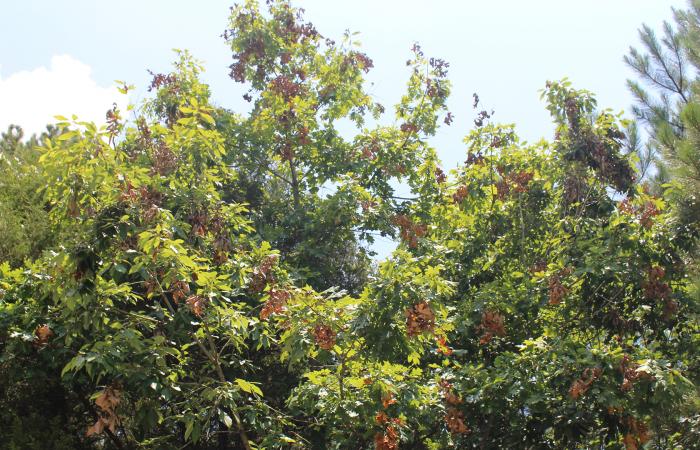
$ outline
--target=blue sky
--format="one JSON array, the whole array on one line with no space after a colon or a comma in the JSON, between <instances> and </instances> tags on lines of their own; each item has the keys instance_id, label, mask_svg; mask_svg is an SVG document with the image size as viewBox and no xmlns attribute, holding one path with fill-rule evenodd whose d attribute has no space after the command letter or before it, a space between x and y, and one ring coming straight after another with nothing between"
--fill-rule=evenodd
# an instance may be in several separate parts
<instances>
[{"instance_id":1,"label":"blue sky","mask_svg":"<svg viewBox=\"0 0 700 450\"><path fill-rule=\"evenodd\" d=\"M551 136L551 122L537 93L548 79L570 78L576 86L596 92L600 106L627 110L632 100L624 83L632 74L621 60L630 45L638 45L638 28L645 22L658 30L663 20L671 20L671 7L685 7L685 0L492 0L488 1L460 0L363 0L343 1L301 0L294 3L306 9L306 15L323 35L340 38L344 30L359 31L364 50L375 61L375 69L369 75L371 93L387 107L398 101L408 75L404 62L414 41L420 42L426 54L450 61L450 77L454 86L450 106L457 117L453 125L442 129L433 142L446 167L451 168L464 158L462 139L472 125L471 94L477 91L484 106L496 110L495 121L516 124L521 136L530 141ZM77 113L85 119L100 120L117 96L112 81L125 80L139 88L130 99L133 103L146 94L147 70L166 72L173 58L172 48L188 49L206 64L205 80L211 85L215 103L234 109L247 108L241 97L243 90L227 77L230 54L221 36L227 24L230 1L141 0L100 1L94 0L19 0L3 2L3 23L0 29L0 130L13 121L35 132L53 115Z\"/></svg>"},{"instance_id":2,"label":"blue sky","mask_svg":"<svg viewBox=\"0 0 700 450\"><path fill-rule=\"evenodd\" d=\"M414 41L420 42L427 54L449 60L454 88L451 105L458 119L435 140L444 161L449 168L462 158L461 139L470 126L473 113L469 107L472 92L479 92L483 105L496 110L495 120L517 123L521 135L531 141L551 133L550 122L537 93L547 79L570 78L577 86L597 93L600 105L627 110L631 100L624 83L631 74L621 60L629 45L637 45L637 30L643 22L656 27L671 16L670 6L684 7L685 1L639 0L519 0L463 1L366 0L340 1L303 0L295 2L306 9L308 17L324 35L339 37L346 28L359 32L365 51L374 59L376 67L369 79L375 83L370 91L387 106L398 100L407 76L404 62ZM89 0L21 0L3 4L3 25L0 29L0 84L22 71L51 70L52 57L64 54L90 68L86 77L84 70L75 80L96 85L86 87L83 101L106 102L94 89L109 87L115 79L127 80L141 88L132 101L144 94L148 76L146 70L166 71L173 58L171 48L185 48L204 61L207 71L205 78L211 85L216 103L233 108L244 107L239 94L241 90L227 76L230 54L220 36L227 23L229 1L124 0L112 2ZM0 96L0 127L13 117L13 109L41 107L41 98L33 98L30 105L17 105ZM41 88L41 75L12 90L15 97ZM65 103L63 114L70 113L71 101L56 99L56 109ZM81 94L74 85L72 98ZM105 110L111 102L99 107Z\"/></svg>"}]
</instances>

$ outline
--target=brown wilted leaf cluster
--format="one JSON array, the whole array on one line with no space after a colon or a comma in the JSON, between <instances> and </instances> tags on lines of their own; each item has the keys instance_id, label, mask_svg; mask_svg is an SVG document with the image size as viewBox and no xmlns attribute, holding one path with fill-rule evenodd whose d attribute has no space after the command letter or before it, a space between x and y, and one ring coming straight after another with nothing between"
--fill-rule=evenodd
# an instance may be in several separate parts
<instances>
[{"instance_id":1,"label":"brown wilted leaf cluster","mask_svg":"<svg viewBox=\"0 0 700 450\"><path fill-rule=\"evenodd\" d=\"M475 153L473 153L469 152L465 161L466 166L467 165L482 165L485 163L485 159L482 153L481 152Z\"/></svg>"},{"instance_id":2,"label":"brown wilted leaf cluster","mask_svg":"<svg viewBox=\"0 0 700 450\"><path fill-rule=\"evenodd\" d=\"M454 203L456 204L460 204L469 194L469 190L467 186L465 185L460 185L455 192L452 197Z\"/></svg>"},{"instance_id":3,"label":"brown wilted leaf cluster","mask_svg":"<svg viewBox=\"0 0 700 450\"><path fill-rule=\"evenodd\" d=\"M446 182L447 178L446 174L444 172L440 167L436 167L435 172L435 178L436 182L441 184Z\"/></svg>"},{"instance_id":4,"label":"brown wilted leaf cluster","mask_svg":"<svg viewBox=\"0 0 700 450\"><path fill-rule=\"evenodd\" d=\"M115 102L112 108L107 111L106 114L107 131L109 135L109 145L114 145L115 140L121 128L120 122L121 118Z\"/></svg>"},{"instance_id":5,"label":"brown wilted leaf cluster","mask_svg":"<svg viewBox=\"0 0 700 450\"><path fill-rule=\"evenodd\" d=\"M188 221L191 226L191 233L193 236L197 236L201 237L205 236L208 230L207 224L209 220L208 215L205 211L198 211L193 213L188 217Z\"/></svg>"},{"instance_id":6,"label":"brown wilted leaf cluster","mask_svg":"<svg viewBox=\"0 0 700 450\"><path fill-rule=\"evenodd\" d=\"M277 261L277 255L267 255L262 261L258 267L253 270L253 276L249 286L249 288L252 292L257 293L262 292L267 284L271 284L275 282L275 278L272 269Z\"/></svg>"},{"instance_id":7,"label":"brown wilted leaf cluster","mask_svg":"<svg viewBox=\"0 0 700 450\"><path fill-rule=\"evenodd\" d=\"M172 296L173 301L177 304L182 300L186 299L190 293L190 289L189 284L185 281L179 280L181 281L176 281L171 284L170 288L170 292Z\"/></svg>"},{"instance_id":8,"label":"brown wilted leaf cluster","mask_svg":"<svg viewBox=\"0 0 700 450\"><path fill-rule=\"evenodd\" d=\"M399 437L399 428L403 425L403 421L399 418L390 418L385 411L389 406L396 403L392 393L389 392L382 396L382 406L383 410L379 412L375 415L375 422L379 425L383 426L384 430L375 434L375 450L393 450L398 449Z\"/></svg>"},{"instance_id":9,"label":"brown wilted leaf cluster","mask_svg":"<svg viewBox=\"0 0 700 450\"><path fill-rule=\"evenodd\" d=\"M399 434L395 426L387 426L386 430L382 433L375 434L375 450L397 450L399 441Z\"/></svg>"},{"instance_id":10,"label":"brown wilted leaf cluster","mask_svg":"<svg viewBox=\"0 0 700 450\"><path fill-rule=\"evenodd\" d=\"M92 426L87 429L86 433L87 437L101 434L106 428L113 433L116 432L116 428L119 424L119 417L115 411L121 400L121 392L114 387L110 386L100 393L100 395L95 399L95 403L99 410L99 418Z\"/></svg>"},{"instance_id":11,"label":"brown wilted leaf cluster","mask_svg":"<svg viewBox=\"0 0 700 450\"><path fill-rule=\"evenodd\" d=\"M626 450L637 450L650 440L651 434L646 424L642 421L630 416L624 421L624 425L628 432L624 436L623 440Z\"/></svg>"},{"instance_id":12,"label":"brown wilted leaf cluster","mask_svg":"<svg viewBox=\"0 0 700 450\"><path fill-rule=\"evenodd\" d=\"M301 84L296 82L285 75L279 75L271 81L270 86L270 90L282 96L286 100L288 101L292 98L300 95L304 90L304 86Z\"/></svg>"},{"instance_id":13,"label":"brown wilted leaf cluster","mask_svg":"<svg viewBox=\"0 0 700 450\"><path fill-rule=\"evenodd\" d=\"M438 353L445 354L443 355L448 356L452 354L453 352L452 348L450 348L447 344L447 337L444 335L438 335L440 336L436 336L436 341L438 348Z\"/></svg>"},{"instance_id":14,"label":"brown wilted leaf cluster","mask_svg":"<svg viewBox=\"0 0 700 450\"><path fill-rule=\"evenodd\" d=\"M642 285L644 291L644 295L647 299L656 300L660 300L664 302L663 311L663 318L667 320L671 319L676 313L678 310L678 304L672 297L672 290L668 283L662 280L665 276L665 271L663 267L657 266L653 266L648 270L647 279Z\"/></svg>"},{"instance_id":15,"label":"brown wilted leaf cluster","mask_svg":"<svg viewBox=\"0 0 700 450\"><path fill-rule=\"evenodd\" d=\"M152 78L152 79L148 89L149 92L160 89L161 87L166 86L175 85L177 82L177 77L173 74L169 74L155 73L149 70L148 71Z\"/></svg>"},{"instance_id":16,"label":"brown wilted leaf cluster","mask_svg":"<svg viewBox=\"0 0 700 450\"><path fill-rule=\"evenodd\" d=\"M201 317L204 311L207 301L204 297L198 295L194 295L187 298L186 303L192 313L197 316Z\"/></svg>"},{"instance_id":17,"label":"brown wilted leaf cluster","mask_svg":"<svg viewBox=\"0 0 700 450\"><path fill-rule=\"evenodd\" d=\"M42 347L47 345L49 340L54 334L48 325L45 324L37 327L34 332L35 336L33 343L35 347Z\"/></svg>"},{"instance_id":18,"label":"brown wilted leaf cluster","mask_svg":"<svg viewBox=\"0 0 700 450\"><path fill-rule=\"evenodd\" d=\"M286 290L271 289L269 292L269 298L263 306L260 315L261 320L266 320L271 314L281 314L284 310L285 305L291 296L290 292Z\"/></svg>"},{"instance_id":19,"label":"brown wilted leaf cluster","mask_svg":"<svg viewBox=\"0 0 700 450\"><path fill-rule=\"evenodd\" d=\"M646 298L651 299L658 299L665 300L669 298L672 292L669 285L662 280L665 276L665 271L663 267L657 266L653 266L648 271L647 279L643 284L644 293Z\"/></svg>"},{"instance_id":20,"label":"brown wilted leaf cluster","mask_svg":"<svg viewBox=\"0 0 700 450\"><path fill-rule=\"evenodd\" d=\"M638 370L640 366L632 360L628 355L624 355L619 364L618 370L623 376L623 381L620 388L625 392L629 391L633 388L636 381L644 379L653 379L653 375L643 371Z\"/></svg>"},{"instance_id":21,"label":"brown wilted leaf cluster","mask_svg":"<svg viewBox=\"0 0 700 450\"><path fill-rule=\"evenodd\" d=\"M382 404L383 408L387 408L391 405L397 403L396 399L394 397L392 392L388 392L382 396Z\"/></svg>"},{"instance_id":22,"label":"brown wilted leaf cluster","mask_svg":"<svg viewBox=\"0 0 700 450\"><path fill-rule=\"evenodd\" d=\"M445 421L450 432L454 434L465 434L471 432L464 422L464 413L456 408L452 407L446 411Z\"/></svg>"},{"instance_id":23,"label":"brown wilted leaf cluster","mask_svg":"<svg viewBox=\"0 0 700 450\"><path fill-rule=\"evenodd\" d=\"M445 423L452 434L465 434L470 432L470 429L466 426L463 412L456 407L463 402L459 395L455 394L452 385L446 380L441 380L439 384L440 390L444 400L448 405L445 417Z\"/></svg>"},{"instance_id":24,"label":"brown wilted leaf cluster","mask_svg":"<svg viewBox=\"0 0 700 450\"><path fill-rule=\"evenodd\" d=\"M367 200L363 200L360 204L360 205L362 209L363 213L367 213L372 209L374 208L379 204L375 201Z\"/></svg>"},{"instance_id":25,"label":"brown wilted leaf cluster","mask_svg":"<svg viewBox=\"0 0 700 450\"><path fill-rule=\"evenodd\" d=\"M549 299L548 303L551 305L556 305L560 304L563 298L569 293L569 289L563 285L562 278L566 277L572 273L572 268L566 268L551 276L548 283L549 295Z\"/></svg>"},{"instance_id":26,"label":"brown wilted leaf cluster","mask_svg":"<svg viewBox=\"0 0 700 450\"><path fill-rule=\"evenodd\" d=\"M654 223L654 218L662 212L657 208L655 203L651 200L647 200L643 205L638 207L632 204L630 200L626 198L618 203L618 209L620 213L636 217L640 224L645 228L651 228Z\"/></svg>"},{"instance_id":27,"label":"brown wilted leaf cluster","mask_svg":"<svg viewBox=\"0 0 700 450\"><path fill-rule=\"evenodd\" d=\"M583 373L581 377L573 382L568 392L569 396L573 399L576 400L586 393L594 381L599 378L602 373L602 369L595 367L597 368L586 368Z\"/></svg>"},{"instance_id":28,"label":"brown wilted leaf cluster","mask_svg":"<svg viewBox=\"0 0 700 450\"><path fill-rule=\"evenodd\" d=\"M163 197L161 193L148 187L144 186L137 188L134 187L131 182L126 180L121 187L120 201L127 204L132 207L136 207L140 209L142 215L142 219L146 222L152 221L157 215L159 211L159 207Z\"/></svg>"},{"instance_id":29,"label":"brown wilted leaf cluster","mask_svg":"<svg viewBox=\"0 0 700 450\"><path fill-rule=\"evenodd\" d=\"M502 178L496 185L497 191L497 196L500 200L504 200L511 192L520 193L527 192L529 183L534 178L534 172L522 171L506 173L506 169L500 165L496 170Z\"/></svg>"},{"instance_id":30,"label":"brown wilted leaf cluster","mask_svg":"<svg viewBox=\"0 0 700 450\"><path fill-rule=\"evenodd\" d=\"M454 393L453 387L451 383L446 380L441 380L439 383L439 387L444 400L448 405L455 406L461 404L462 400L460 396Z\"/></svg>"},{"instance_id":31,"label":"brown wilted leaf cluster","mask_svg":"<svg viewBox=\"0 0 700 450\"><path fill-rule=\"evenodd\" d=\"M543 272L547 270L547 266L548 266L547 262L544 260L540 259L533 264L528 268L528 270L531 274L535 274L539 272Z\"/></svg>"},{"instance_id":32,"label":"brown wilted leaf cluster","mask_svg":"<svg viewBox=\"0 0 700 450\"><path fill-rule=\"evenodd\" d=\"M367 74L374 66L372 59L362 52L352 51L349 55L345 57L343 61L343 65L345 66L349 65L362 70Z\"/></svg>"},{"instance_id":33,"label":"brown wilted leaf cluster","mask_svg":"<svg viewBox=\"0 0 700 450\"><path fill-rule=\"evenodd\" d=\"M479 342L482 346L488 343L496 336L504 336L506 333L504 325L504 317L498 312L487 310L482 315L481 322L477 329L478 331L483 332Z\"/></svg>"},{"instance_id":34,"label":"brown wilted leaf cluster","mask_svg":"<svg viewBox=\"0 0 700 450\"><path fill-rule=\"evenodd\" d=\"M407 123L403 123L400 127L400 130L404 133L414 133L418 131L418 127L414 124L409 122L405 122Z\"/></svg>"},{"instance_id":35,"label":"brown wilted leaf cluster","mask_svg":"<svg viewBox=\"0 0 700 450\"><path fill-rule=\"evenodd\" d=\"M405 310L407 333L409 337L414 337L426 332L432 332L435 324L435 317L434 313L426 301L422 301Z\"/></svg>"},{"instance_id":36,"label":"brown wilted leaf cluster","mask_svg":"<svg viewBox=\"0 0 700 450\"><path fill-rule=\"evenodd\" d=\"M377 154L381 149L378 142L376 138L371 140L368 144L363 146L361 152L361 156L366 159L370 160L374 160Z\"/></svg>"},{"instance_id":37,"label":"brown wilted leaf cluster","mask_svg":"<svg viewBox=\"0 0 700 450\"><path fill-rule=\"evenodd\" d=\"M319 347L325 350L330 350L334 347L336 340L336 334L328 325L322 324L317 324L313 330L313 334L315 341Z\"/></svg>"},{"instance_id":38,"label":"brown wilted leaf cluster","mask_svg":"<svg viewBox=\"0 0 700 450\"><path fill-rule=\"evenodd\" d=\"M566 204L570 205L581 202L584 200L589 191L589 187L585 179L586 178L575 172L569 173L564 182L564 199Z\"/></svg>"},{"instance_id":39,"label":"brown wilted leaf cluster","mask_svg":"<svg viewBox=\"0 0 700 450\"><path fill-rule=\"evenodd\" d=\"M654 222L654 217L660 214L660 212L652 201L647 201L641 209L639 217L640 224L646 228L651 228Z\"/></svg>"},{"instance_id":40,"label":"brown wilted leaf cluster","mask_svg":"<svg viewBox=\"0 0 700 450\"><path fill-rule=\"evenodd\" d=\"M163 142L159 141L153 148L151 152L152 170L152 174L157 174L162 176L166 176L173 172L177 169L179 162L177 155Z\"/></svg>"}]
</instances>

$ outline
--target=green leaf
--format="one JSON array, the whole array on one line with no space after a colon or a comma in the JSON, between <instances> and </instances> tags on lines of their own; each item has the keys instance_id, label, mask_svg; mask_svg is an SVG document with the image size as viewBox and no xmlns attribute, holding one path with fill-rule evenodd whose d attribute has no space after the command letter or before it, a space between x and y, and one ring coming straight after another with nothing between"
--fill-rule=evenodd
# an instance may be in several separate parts
<instances>
[{"instance_id":1,"label":"green leaf","mask_svg":"<svg viewBox=\"0 0 700 450\"><path fill-rule=\"evenodd\" d=\"M235 381L239 388L245 392L252 394L256 396L263 396L263 392L259 387L252 383L242 379L238 378Z\"/></svg>"}]
</instances>

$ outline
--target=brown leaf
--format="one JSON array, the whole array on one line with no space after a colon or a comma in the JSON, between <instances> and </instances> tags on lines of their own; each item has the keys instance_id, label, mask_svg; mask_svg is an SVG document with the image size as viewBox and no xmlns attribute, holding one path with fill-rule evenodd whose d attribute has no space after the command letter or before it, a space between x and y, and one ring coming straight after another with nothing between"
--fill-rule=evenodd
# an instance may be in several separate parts
<instances>
[{"instance_id":1,"label":"brown leaf","mask_svg":"<svg viewBox=\"0 0 700 450\"><path fill-rule=\"evenodd\" d=\"M86 432L86 436L88 437L101 434L102 433L104 429L104 425L105 425L102 418L99 418L93 425L88 428Z\"/></svg>"}]
</instances>

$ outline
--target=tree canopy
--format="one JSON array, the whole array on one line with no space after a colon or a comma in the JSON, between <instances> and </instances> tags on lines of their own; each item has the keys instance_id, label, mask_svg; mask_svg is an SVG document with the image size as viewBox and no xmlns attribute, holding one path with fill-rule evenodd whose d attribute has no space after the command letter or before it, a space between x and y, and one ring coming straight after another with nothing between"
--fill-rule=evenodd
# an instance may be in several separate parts
<instances>
[{"instance_id":1,"label":"tree canopy","mask_svg":"<svg viewBox=\"0 0 700 450\"><path fill-rule=\"evenodd\" d=\"M490 448L692 448L700 439L698 302L692 291L697 222L679 219L678 190L651 188L637 169L638 153L630 151L629 120L598 106L595 96L565 80L547 82L540 94L557 127L552 140L521 142L513 125L495 123L474 95L475 126L464 138L465 163L446 173L429 139L443 126L450 126L448 63L412 46L406 92L391 114L365 91L365 75L374 65L349 33L337 42L322 35L289 1L270 0L263 7L253 0L234 7L224 37L232 52L231 79L246 86L250 112L243 114L212 104L197 61L183 50L169 73L153 73L149 99L131 108L132 120L114 106L104 127L65 116L44 134L25 143L18 128L11 128L0 140L0 230L8 230L0 251L0 421L5 432L0 448L156 449L353 448L395 449ZM679 81L684 103L651 104L638 84L639 116L656 131L669 126L685 165L671 171L674 180L684 180L683 167L697 168L698 123L692 83L679 65L664 75L650 69L648 57L633 50L629 62L658 84ZM395 238L399 245L387 260L372 264L369 246L376 235ZM682 56L683 39L668 25L663 44ZM697 8L681 14L691 37ZM651 29L643 29L647 49L657 49ZM399 185L411 190L410 197L396 195Z\"/></svg>"}]
</instances>

